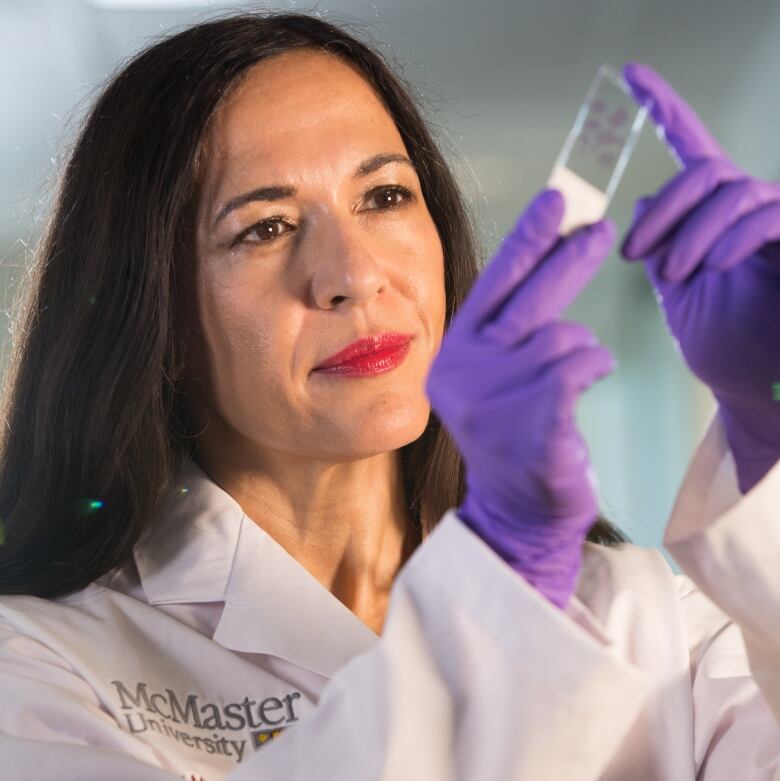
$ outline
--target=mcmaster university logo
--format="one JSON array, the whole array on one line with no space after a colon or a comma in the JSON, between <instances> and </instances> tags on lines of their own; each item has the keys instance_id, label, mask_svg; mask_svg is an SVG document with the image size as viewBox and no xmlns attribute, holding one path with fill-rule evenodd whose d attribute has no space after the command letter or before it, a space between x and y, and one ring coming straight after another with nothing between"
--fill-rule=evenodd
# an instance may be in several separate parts
<instances>
[{"instance_id":1,"label":"mcmaster university logo","mask_svg":"<svg viewBox=\"0 0 780 781\"><path fill-rule=\"evenodd\" d=\"M151 690L146 682L136 682L133 688L119 680L112 680L120 703L121 715L128 730L134 734L153 732L164 735L185 745L208 754L219 754L230 757L239 763L245 756L248 742L244 735L250 733L252 750L257 750L279 737L288 726L298 720L294 710L294 702L301 697L301 692L294 691L282 697L270 697L257 701L245 696L243 700L224 704L203 701L198 694L189 693L184 698L169 687L160 692Z\"/></svg>"},{"instance_id":2,"label":"mcmaster university logo","mask_svg":"<svg viewBox=\"0 0 780 781\"><path fill-rule=\"evenodd\" d=\"M260 748L268 742L275 739L283 732L284 728L279 728L272 730L262 730L254 731L251 733L253 740L253 747L256 749Z\"/></svg>"}]
</instances>

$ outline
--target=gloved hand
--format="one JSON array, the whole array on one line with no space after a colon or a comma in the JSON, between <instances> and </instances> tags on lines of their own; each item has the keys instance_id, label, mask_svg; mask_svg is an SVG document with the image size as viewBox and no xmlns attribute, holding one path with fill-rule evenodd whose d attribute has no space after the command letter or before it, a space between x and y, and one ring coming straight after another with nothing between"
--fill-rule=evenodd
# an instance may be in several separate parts
<instances>
[{"instance_id":1,"label":"gloved hand","mask_svg":"<svg viewBox=\"0 0 780 781\"><path fill-rule=\"evenodd\" d=\"M685 167L653 197L639 202L633 223L621 249L626 260L644 259L647 272L666 317L667 324L691 370L713 391L736 466L740 490L747 493L780 457L780 400L774 399L780 388L780 201L780 185L748 176L731 162L694 112L658 74L644 64L628 63L623 74L638 102L652 101L651 114Z\"/></svg>"},{"instance_id":2,"label":"gloved hand","mask_svg":"<svg viewBox=\"0 0 780 781\"><path fill-rule=\"evenodd\" d=\"M468 297L453 318L426 380L426 392L436 413L458 445L464 459L467 490L457 515L509 564L557 606L563 608L574 590L581 565L581 546L598 513L586 445L574 425L573 408L579 394L614 367L614 360L583 325L561 321L558 317L595 274L614 240L614 226L605 221L581 229L560 242L557 230L563 216L564 202L560 193L550 189L536 197L473 286Z\"/></svg>"}]
</instances>

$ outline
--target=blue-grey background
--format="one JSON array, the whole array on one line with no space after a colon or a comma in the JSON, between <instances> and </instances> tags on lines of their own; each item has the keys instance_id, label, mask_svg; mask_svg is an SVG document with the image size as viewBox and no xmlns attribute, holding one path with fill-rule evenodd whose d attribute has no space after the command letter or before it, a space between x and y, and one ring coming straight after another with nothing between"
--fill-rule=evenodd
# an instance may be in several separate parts
<instances>
[{"instance_id":1,"label":"blue-grey background","mask_svg":"<svg viewBox=\"0 0 780 781\"><path fill-rule=\"evenodd\" d=\"M479 227L484 259L488 258L527 202L544 184L597 66L639 59L659 69L694 106L734 159L750 173L771 179L780 176L778 133L780 118L780 5L754 0L486 0L467 2L448 0L329 0L315 4L289 0L250 7L313 11L336 22L346 22L380 46L414 86L465 191ZM32 247L46 217L52 181L82 111L117 64L164 32L244 4L93 0L0 0L0 268L5 320L0 335L8 345L15 289L24 272L26 252ZM602 510L640 545L660 546L664 526L684 470L714 408L708 393L686 371L667 334L641 267L627 264L614 255L568 314L588 324L619 359L618 371L585 395L577 413L600 478ZM609 211L622 236L628 226L635 198L655 191L676 169L660 143L647 125Z\"/></svg>"}]
</instances>

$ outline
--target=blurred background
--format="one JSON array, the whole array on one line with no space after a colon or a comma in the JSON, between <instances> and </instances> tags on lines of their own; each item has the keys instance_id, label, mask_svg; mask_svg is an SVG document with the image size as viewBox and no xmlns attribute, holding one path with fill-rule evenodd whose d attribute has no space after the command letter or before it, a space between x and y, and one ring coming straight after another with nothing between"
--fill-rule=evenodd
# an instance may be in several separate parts
<instances>
[{"instance_id":1,"label":"blurred background","mask_svg":"<svg viewBox=\"0 0 780 781\"><path fill-rule=\"evenodd\" d=\"M766 178L780 178L780 93L775 86L780 69L780 4L749 0L482 0L478 3L455 0L329 0L312 5L291 0L260 4L139 0L0 0L0 286L4 302L0 346L4 361L12 322L14 293L47 214L53 181L79 120L104 81L123 60L158 37L191 23L243 8L305 11L342 24L378 47L412 84L472 207L486 261L530 198L543 187L598 65L640 60L657 68L687 98L736 162L751 173ZM589 325L618 358L618 371L585 394L577 414L599 476L601 510L639 545L661 547L663 530L685 469L714 409L709 394L687 373L667 333L641 266L627 264L615 254L567 314ZM608 213L624 236L636 197L654 193L677 169L647 123Z\"/></svg>"}]
</instances>

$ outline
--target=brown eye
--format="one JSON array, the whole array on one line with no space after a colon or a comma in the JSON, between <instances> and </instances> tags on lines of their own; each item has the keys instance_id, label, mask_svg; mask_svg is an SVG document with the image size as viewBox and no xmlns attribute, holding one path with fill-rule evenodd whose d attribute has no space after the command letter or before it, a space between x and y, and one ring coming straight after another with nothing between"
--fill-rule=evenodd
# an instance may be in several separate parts
<instances>
[{"instance_id":1,"label":"brown eye","mask_svg":"<svg viewBox=\"0 0 780 781\"><path fill-rule=\"evenodd\" d=\"M385 210L395 208L403 205L408 201L413 200L413 192L407 187L400 185L395 185L391 186L385 186L376 188L370 191L371 200L375 200L379 204L378 209ZM400 203L398 199L402 195Z\"/></svg>"},{"instance_id":2,"label":"brown eye","mask_svg":"<svg viewBox=\"0 0 780 781\"><path fill-rule=\"evenodd\" d=\"M288 222L280 217L272 217L254 224L241 233L236 239L234 245L244 241L253 234L256 234L258 238L247 241L247 243L269 243L273 241L286 233L286 230L280 230L278 226L294 227Z\"/></svg>"}]
</instances>

